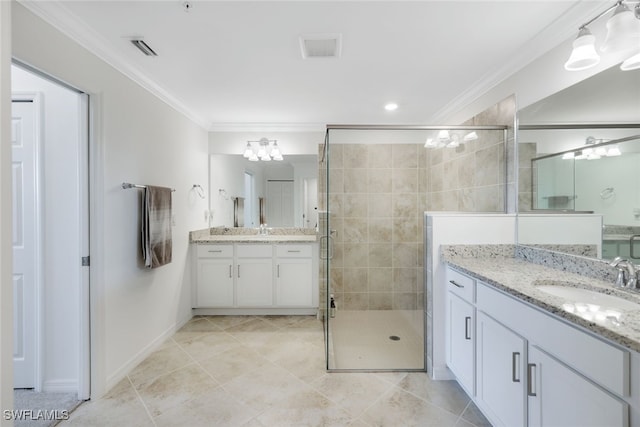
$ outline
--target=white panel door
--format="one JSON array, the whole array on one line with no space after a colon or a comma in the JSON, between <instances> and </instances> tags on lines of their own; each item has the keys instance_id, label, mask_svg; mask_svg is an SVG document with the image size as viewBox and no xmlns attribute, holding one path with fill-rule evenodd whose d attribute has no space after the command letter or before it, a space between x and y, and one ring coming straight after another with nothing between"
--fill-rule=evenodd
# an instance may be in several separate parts
<instances>
[{"instance_id":1,"label":"white panel door","mask_svg":"<svg viewBox=\"0 0 640 427\"><path fill-rule=\"evenodd\" d=\"M33 102L13 101L12 106L12 167L13 201L13 254L14 330L14 388L34 388L36 380L36 342L35 333L36 311L36 273L37 269L36 256L36 186L35 171L36 153L35 106Z\"/></svg>"}]
</instances>

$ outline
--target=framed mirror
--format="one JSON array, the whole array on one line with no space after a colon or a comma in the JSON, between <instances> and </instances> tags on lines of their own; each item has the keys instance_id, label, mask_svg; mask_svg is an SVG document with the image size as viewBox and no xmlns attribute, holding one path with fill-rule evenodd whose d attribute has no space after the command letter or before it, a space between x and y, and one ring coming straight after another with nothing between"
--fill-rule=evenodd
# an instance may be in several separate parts
<instances>
[{"instance_id":1,"label":"framed mirror","mask_svg":"<svg viewBox=\"0 0 640 427\"><path fill-rule=\"evenodd\" d=\"M640 178L635 178L640 166L640 71L622 71L616 66L595 75L551 96L518 111L518 244L547 246L552 249L581 254L609 259L618 256L640 258L640 237L632 237L640 234Z\"/></svg>"}]
</instances>

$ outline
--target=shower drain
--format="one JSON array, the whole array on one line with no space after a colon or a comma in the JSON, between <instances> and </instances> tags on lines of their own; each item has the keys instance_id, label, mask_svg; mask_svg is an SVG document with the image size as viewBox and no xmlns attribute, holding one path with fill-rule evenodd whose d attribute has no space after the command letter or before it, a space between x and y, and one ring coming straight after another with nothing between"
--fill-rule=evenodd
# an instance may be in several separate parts
<instances>
[{"instance_id":1,"label":"shower drain","mask_svg":"<svg viewBox=\"0 0 640 427\"><path fill-rule=\"evenodd\" d=\"M391 335L393 336L389 336L389 339L393 341L399 341L400 339L400 337L395 335Z\"/></svg>"}]
</instances>

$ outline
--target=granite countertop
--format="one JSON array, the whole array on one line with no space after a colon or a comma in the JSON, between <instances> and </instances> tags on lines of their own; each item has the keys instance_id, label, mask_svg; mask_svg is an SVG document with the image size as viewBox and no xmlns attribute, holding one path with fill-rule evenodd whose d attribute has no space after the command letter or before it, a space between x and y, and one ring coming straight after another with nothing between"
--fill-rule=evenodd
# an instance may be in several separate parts
<instances>
[{"instance_id":1,"label":"granite countertop","mask_svg":"<svg viewBox=\"0 0 640 427\"><path fill-rule=\"evenodd\" d=\"M317 241L317 237L314 235L260 235L256 234L254 235L214 235L202 236L191 240L192 243L232 243L236 242L245 243L312 243Z\"/></svg>"},{"instance_id":2,"label":"granite countertop","mask_svg":"<svg viewBox=\"0 0 640 427\"><path fill-rule=\"evenodd\" d=\"M519 258L499 257L465 257L449 256L445 258L447 264L517 298L569 321L629 349L640 352L640 292L632 291L614 287L612 282L606 281L537 264ZM599 320L588 320L581 315L588 316L590 311L579 313L576 309L578 302L551 295L538 289L539 285L554 285L552 284L596 290L605 294L621 297L627 301L638 303L639 310L616 310L614 316ZM584 310L586 306L580 306Z\"/></svg>"},{"instance_id":3,"label":"granite countertop","mask_svg":"<svg viewBox=\"0 0 640 427\"><path fill-rule=\"evenodd\" d=\"M312 229L288 227L290 228L270 228L268 235L260 235L258 229L239 227L214 227L190 232L190 243L233 243L237 242L242 243L312 243L318 240L317 233Z\"/></svg>"}]
</instances>

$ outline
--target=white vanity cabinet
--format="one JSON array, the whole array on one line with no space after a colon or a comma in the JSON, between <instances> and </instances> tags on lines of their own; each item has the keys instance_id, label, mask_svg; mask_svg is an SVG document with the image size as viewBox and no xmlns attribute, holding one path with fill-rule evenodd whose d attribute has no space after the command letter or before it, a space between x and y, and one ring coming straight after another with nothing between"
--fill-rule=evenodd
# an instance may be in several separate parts
<instances>
[{"instance_id":1,"label":"white vanity cabinet","mask_svg":"<svg viewBox=\"0 0 640 427\"><path fill-rule=\"evenodd\" d=\"M528 427L559 426L574 426L589 427L612 426L625 426L629 425L627 404L586 379L536 346L529 346L528 361Z\"/></svg>"},{"instance_id":2,"label":"white vanity cabinet","mask_svg":"<svg viewBox=\"0 0 640 427\"><path fill-rule=\"evenodd\" d=\"M198 306L217 307L232 307L234 304L234 251L233 245L198 245L196 249L196 282L194 300Z\"/></svg>"},{"instance_id":3,"label":"white vanity cabinet","mask_svg":"<svg viewBox=\"0 0 640 427\"><path fill-rule=\"evenodd\" d=\"M525 398L525 387L523 362L526 354L526 341L521 337L482 312L477 313L477 406L485 413L495 426L518 427L526 425Z\"/></svg>"},{"instance_id":4,"label":"white vanity cabinet","mask_svg":"<svg viewBox=\"0 0 640 427\"><path fill-rule=\"evenodd\" d=\"M276 304L279 306L310 306L313 302L313 271L312 248L310 245L288 245L276 245L276 271L275 290Z\"/></svg>"},{"instance_id":5,"label":"white vanity cabinet","mask_svg":"<svg viewBox=\"0 0 640 427\"><path fill-rule=\"evenodd\" d=\"M475 302L471 305L475 312L475 358L470 356L475 374L475 395L471 394L472 399L494 426L587 426L628 427L630 423L630 352L555 316L484 283L475 280ZM456 366L464 363L450 358L449 366L463 387L467 389ZM447 325L447 337L454 332L455 322L449 321ZM447 278L460 273L448 267ZM449 304L456 304L454 295L449 295ZM445 285L451 294L451 282Z\"/></svg>"},{"instance_id":6,"label":"white vanity cabinet","mask_svg":"<svg viewBox=\"0 0 640 427\"><path fill-rule=\"evenodd\" d=\"M197 314L316 314L318 306L318 252L316 243L289 244L285 243L234 243L227 244L199 243L195 245L193 297L192 306Z\"/></svg>"},{"instance_id":7,"label":"white vanity cabinet","mask_svg":"<svg viewBox=\"0 0 640 427\"><path fill-rule=\"evenodd\" d=\"M456 377L459 383L471 397L475 394L475 359L474 355L475 349L475 308L473 304L475 281L469 277L449 268L447 275L447 325L446 348L447 365Z\"/></svg>"},{"instance_id":8,"label":"white vanity cabinet","mask_svg":"<svg viewBox=\"0 0 640 427\"><path fill-rule=\"evenodd\" d=\"M261 244L238 244L236 247L236 290L237 306L242 307L269 307L273 305L273 246Z\"/></svg>"}]
</instances>

